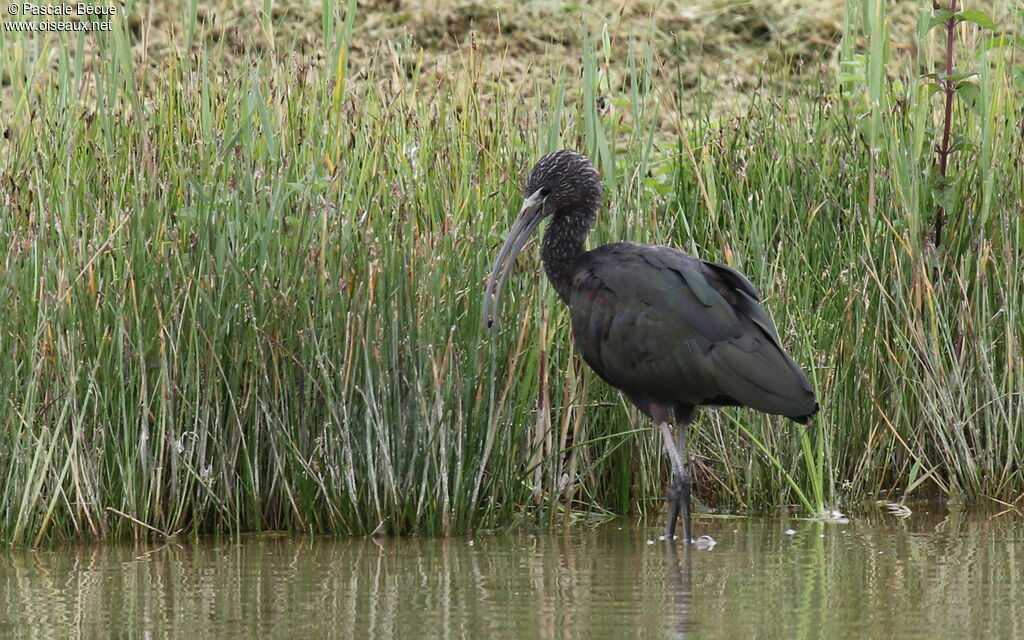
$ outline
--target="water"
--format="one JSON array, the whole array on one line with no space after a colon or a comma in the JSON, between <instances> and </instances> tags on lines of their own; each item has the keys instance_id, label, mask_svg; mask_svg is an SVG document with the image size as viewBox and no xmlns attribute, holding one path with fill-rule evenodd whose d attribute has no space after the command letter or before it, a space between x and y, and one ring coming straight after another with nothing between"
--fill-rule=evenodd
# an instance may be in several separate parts
<instances>
[{"instance_id":1,"label":"water","mask_svg":"<svg viewBox=\"0 0 1024 640\"><path fill-rule=\"evenodd\" d=\"M659 524L618 520L594 528L578 526L565 532L538 534L487 534L455 539L361 539L261 536L193 543L64 546L42 549L13 549L0 554L0 638L192 637L197 638L672 638L1024 638L1024 529L1020 515L915 513L905 520L881 514L843 524L750 518L696 520L695 530L718 541L709 551L658 542Z\"/></svg>"}]
</instances>

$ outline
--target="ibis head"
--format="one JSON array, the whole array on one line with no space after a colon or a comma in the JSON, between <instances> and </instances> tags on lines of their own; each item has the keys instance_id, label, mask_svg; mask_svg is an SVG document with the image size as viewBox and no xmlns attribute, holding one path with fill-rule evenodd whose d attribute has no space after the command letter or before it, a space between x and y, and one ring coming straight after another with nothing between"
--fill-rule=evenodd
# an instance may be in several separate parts
<instances>
[{"instance_id":1,"label":"ibis head","mask_svg":"<svg viewBox=\"0 0 1024 640\"><path fill-rule=\"evenodd\" d=\"M563 228L571 229L581 244L593 223L604 191L598 173L587 157L568 149L547 154L540 159L527 177L523 191L524 201L493 266L487 285L483 309L485 327L493 332L497 330L497 315L500 310L500 298L504 284L518 256L535 230L546 217L553 216L561 219ZM558 244L567 250L575 243L567 242Z\"/></svg>"}]
</instances>

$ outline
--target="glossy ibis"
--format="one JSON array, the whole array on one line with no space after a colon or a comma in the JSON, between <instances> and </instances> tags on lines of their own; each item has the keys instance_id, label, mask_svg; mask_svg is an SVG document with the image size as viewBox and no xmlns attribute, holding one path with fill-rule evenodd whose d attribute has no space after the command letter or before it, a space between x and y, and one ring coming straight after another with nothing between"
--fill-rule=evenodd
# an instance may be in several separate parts
<instances>
[{"instance_id":1,"label":"glossy ibis","mask_svg":"<svg viewBox=\"0 0 1024 640\"><path fill-rule=\"evenodd\" d=\"M542 156L528 176L524 191L525 201L494 264L484 299L484 323L494 329L501 290L518 254L543 218L550 218L540 249L546 275L560 298L569 306L575 343L584 360L602 379L622 391L637 408L652 419L660 430L674 475L668 493L667 539L674 539L676 519L682 511L685 541L691 541L691 482L686 463L688 428L700 406L744 406L804 423L818 410L814 392L804 373L780 344L777 329L759 302L760 293L741 273L723 264L705 261L670 247L620 242L585 251L585 240L595 220L603 191L599 174L587 158L569 149ZM675 435L669 421L675 421Z\"/></svg>"}]
</instances>

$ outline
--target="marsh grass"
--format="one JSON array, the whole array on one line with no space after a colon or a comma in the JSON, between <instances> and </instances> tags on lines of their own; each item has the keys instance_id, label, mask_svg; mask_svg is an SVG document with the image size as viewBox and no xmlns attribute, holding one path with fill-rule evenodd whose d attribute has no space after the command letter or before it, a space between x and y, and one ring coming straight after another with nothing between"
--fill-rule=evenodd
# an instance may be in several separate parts
<instances>
[{"instance_id":1,"label":"marsh grass","mask_svg":"<svg viewBox=\"0 0 1024 640\"><path fill-rule=\"evenodd\" d=\"M882 493L895 498L916 493L1012 499L1022 492L1022 362L1024 159L1020 141L1024 99L1008 73L1014 53L980 57L979 104L958 110L958 127L979 149L954 166L955 201L941 252L928 249L924 231L934 204L927 182L935 108L912 73L899 86L885 79L885 47L872 39L863 77L837 86L829 77L799 93L756 92L748 112L718 121L671 118L680 101L703 99L698 93L654 81L670 76L654 54L613 61L606 32L588 38L579 81L552 67L496 81L483 74L471 43L462 49L456 71L442 82L427 74L411 41L381 42L377 63L354 71L345 61L352 14L325 12L323 28L333 46L324 65L283 54L250 59L253 66L221 65L216 57L169 56L140 83L123 26L98 43L100 64L87 71L66 54L47 63L3 56L13 92L8 139L0 140L0 252L3 262L0 379L0 537L11 544L65 538L285 529L317 532L450 534L490 527L570 521L584 514L657 510L667 471L657 439L617 393L592 376L572 350L566 313L541 275L537 251L526 249L508 286L501 333L492 338L482 328L479 305L487 269L518 206L520 178L542 152L565 146L582 148L600 165L609 193L591 245L622 239L670 244L741 269L759 286L788 346L818 389L823 411L807 428L740 409L704 414L692 440L699 500L724 509L757 509L797 502L808 515ZM611 64L626 65L626 85L610 86ZM184 37L196 28L194 2L183 9ZM865 26L871 38L884 38L884 25Z\"/></svg>"}]
</instances>

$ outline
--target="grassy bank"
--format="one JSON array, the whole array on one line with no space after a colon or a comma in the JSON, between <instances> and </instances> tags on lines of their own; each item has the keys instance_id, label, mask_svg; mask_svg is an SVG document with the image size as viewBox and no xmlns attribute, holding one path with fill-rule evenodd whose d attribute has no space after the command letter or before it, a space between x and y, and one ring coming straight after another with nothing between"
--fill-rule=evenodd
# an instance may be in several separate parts
<instances>
[{"instance_id":1,"label":"grassy bank","mask_svg":"<svg viewBox=\"0 0 1024 640\"><path fill-rule=\"evenodd\" d=\"M542 152L570 145L598 162L609 192L592 245L622 239L670 244L741 269L761 288L786 343L818 389L823 412L808 428L738 409L705 416L693 439L698 499L711 506L738 510L796 503L807 514L872 498L930 493L971 500L1014 499L1022 493L1024 282L1024 95L1013 74L1022 57L1011 46L976 54L986 34L965 24L959 45L979 90L955 106L956 135L971 144L954 156L943 191L930 176L943 104L922 76L943 53L935 31L923 36L915 56L897 68L882 23L850 10L842 84L828 71L793 84L764 79L732 116L686 117L714 100L715 86L693 86L650 49L616 58L612 35L595 30L578 52L579 77L553 61L519 74L495 75L470 43L460 48L441 77L410 39L387 41L364 64L352 65L351 34L358 27L340 11L321 20L323 55L285 54L285 43L255 52L211 49L208 56L171 55L141 66L126 19L109 34L72 37L50 57L33 55L27 37L4 34L6 91L0 157L0 341L0 539L19 544L51 538L266 529L437 534L659 508L668 470L650 427L583 365L570 349L567 314L541 275L536 250L526 250L508 286L502 334L492 339L481 329L480 304L486 272L517 208L522 175ZM946 240L938 249L927 239L937 200L947 206ZM88 38L92 64L78 64Z\"/></svg>"}]
</instances>

